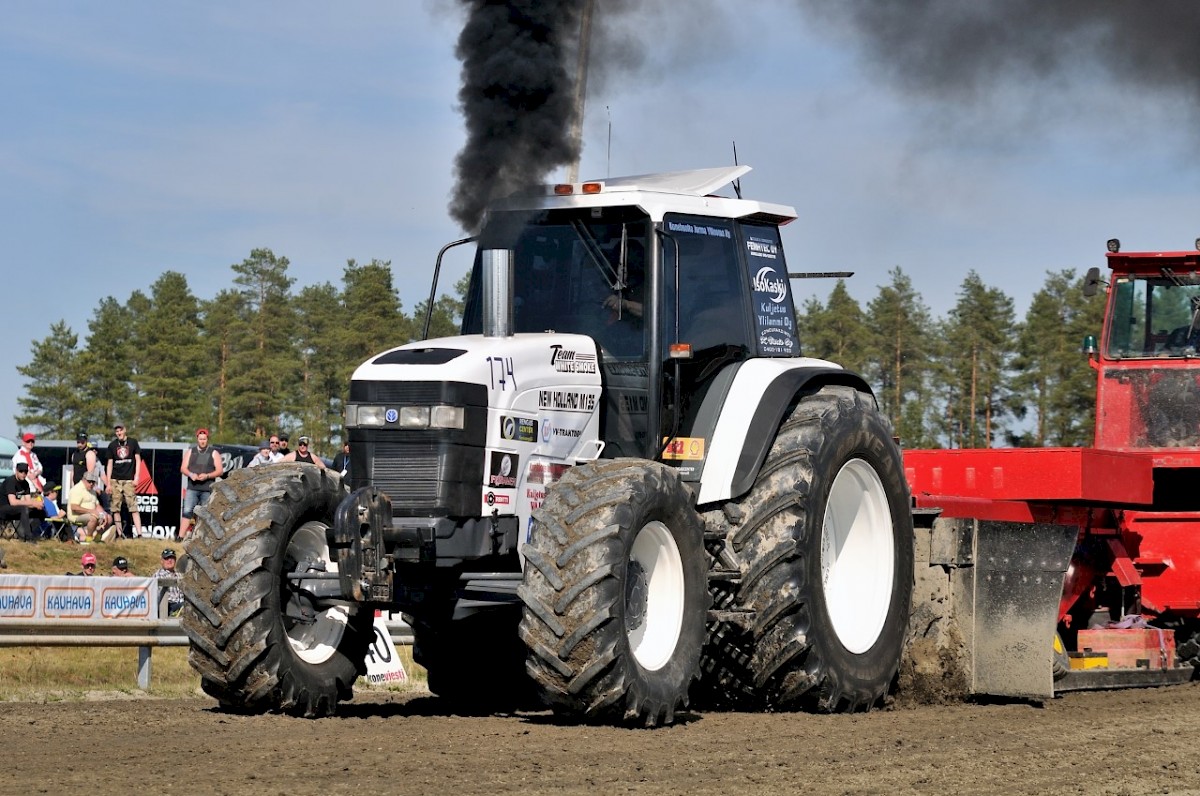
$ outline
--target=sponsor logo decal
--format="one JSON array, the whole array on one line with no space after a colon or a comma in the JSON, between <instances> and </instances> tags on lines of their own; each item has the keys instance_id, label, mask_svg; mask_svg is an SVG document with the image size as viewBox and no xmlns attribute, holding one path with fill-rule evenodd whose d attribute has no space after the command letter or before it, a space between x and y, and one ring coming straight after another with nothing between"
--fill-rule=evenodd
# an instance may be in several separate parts
<instances>
[{"instance_id":1,"label":"sponsor logo decal","mask_svg":"<svg viewBox=\"0 0 1200 796\"><path fill-rule=\"evenodd\" d=\"M552 434L553 427L551 422L548 418L542 421L541 430L541 438L543 442L549 442Z\"/></svg>"},{"instance_id":2,"label":"sponsor logo decal","mask_svg":"<svg viewBox=\"0 0 1200 796\"><path fill-rule=\"evenodd\" d=\"M486 495L486 502L488 506L503 505L508 505L510 502L510 498L506 495L498 495L490 491Z\"/></svg>"},{"instance_id":3,"label":"sponsor logo decal","mask_svg":"<svg viewBox=\"0 0 1200 796\"><path fill-rule=\"evenodd\" d=\"M388 408L385 412L385 422L392 424L397 422L398 418L398 411L394 408Z\"/></svg>"},{"instance_id":4,"label":"sponsor logo decal","mask_svg":"<svg viewBox=\"0 0 1200 796\"><path fill-rule=\"evenodd\" d=\"M664 438L664 460L689 461L701 460L704 458L705 444L704 438L675 438L668 440Z\"/></svg>"},{"instance_id":5,"label":"sponsor logo decal","mask_svg":"<svg viewBox=\"0 0 1200 796\"><path fill-rule=\"evenodd\" d=\"M538 438L537 424L535 420L524 418L516 418L502 415L501 422L501 435L503 439L534 443Z\"/></svg>"},{"instance_id":6,"label":"sponsor logo decal","mask_svg":"<svg viewBox=\"0 0 1200 796\"><path fill-rule=\"evenodd\" d=\"M769 266L764 266L754 275L753 286L755 291L769 294L772 301L776 303L782 302L786 296L787 285L786 281L777 277L774 269Z\"/></svg>"},{"instance_id":7,"label":"sponsor logo decal","mask_svg":"<svg viewBox=\"0 0 1200 796\"><path fill-rule=\"evenodd\" d=\"M557 372L564 373L593 374L597 372L596 355L565 349L560 345L551 345L551 358L550 363Z\"/></svg>"},{"instance_id":8,"label":"sponsor logo decal","mask_svg":"<svg viewBox=\"0 0 1200 796\"><path fill-rule=\"evenodd\" d=\"M552 484L560 479L570 465L554 462L534 462L529 465L529 469L526 480L528 484Z\"/></svg>"},{"instance_id":9,"label":"sponsor logo decal","mask_svg":"<svg viewBox=\"0 0 1200 796\"><path fill-rule=\"evenodd\" d=\"M519 469L519 455L500 452L493 452L491 456L487 486L495 488L515 488L517 480L516 475Z\"/></svg>"}]
</instances>

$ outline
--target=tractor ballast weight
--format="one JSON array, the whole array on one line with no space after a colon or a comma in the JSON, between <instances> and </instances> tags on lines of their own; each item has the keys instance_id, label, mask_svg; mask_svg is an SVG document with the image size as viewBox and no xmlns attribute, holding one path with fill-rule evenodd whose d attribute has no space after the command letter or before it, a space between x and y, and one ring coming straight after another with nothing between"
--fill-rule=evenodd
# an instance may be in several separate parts
<instances>
[{"instance_id":1,"label":"tractor ballast weight","mask_svg":"<svg viewBox=\"0 0 1200 796\"><path fill-rule=\"evenodd\" d=\"M797 216L791 207L714 194L750 169L731 167L538 187L494 204L480 232L460 336L411 343L370 358L352 374L344 428L352 450L349 483L304 465L257 468L222 481L198 523L184 579L184 625L204 689L226 707L319 716L331 713L362 671L374 610L400 611L414 628L414 658L427 669L430 691L466 710L510 709L532 697L575 719L651 726L671 723L692 699L755 708L868 709L885 699L898 673L912 588L912 515L898 447L864 380L833 363L802 357L780 228Z\"/></svg>"}]
</instances>

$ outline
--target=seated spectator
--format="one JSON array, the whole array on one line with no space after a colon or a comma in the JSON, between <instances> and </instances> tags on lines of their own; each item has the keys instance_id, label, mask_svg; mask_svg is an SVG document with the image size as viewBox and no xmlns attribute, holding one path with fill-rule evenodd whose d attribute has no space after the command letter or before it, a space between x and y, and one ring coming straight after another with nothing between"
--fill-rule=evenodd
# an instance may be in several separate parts
<instances>
[{"instance_id":1,"label":"seated spectator","mask_svg":"<svg viewBox=\"0 0 1200 796\"><path fill-rule=\"evenodd\" d=\"M68 497L68 520L72 526L76 527L75 540L81 543L93 541L102 533L101 541L110 542L115 536L115 526L110 527L111 518L100 505L95 491L98 481L97 475L89 471L78 484L73 486Z\"/></svg>"},{"instance_id":2,"label":"seated spectator","mask_svg":"<svg viewBox=\"0 0 1200 796\"><path fill-rule=\"evenodd\" d=\"M117 556L113 561L111 572L111 576L116 577L135 577L130 570L128 559L123 556Z\"/></svg>"},{"instance_id":3,"label":"seated spectator","mask_svg":"<svg viewBox=\"0 0 1200 796\"><path fill-rule=\"evenodd\" d=\"M178 616L184 604L184 596L178 585L173 584L165 588L165 597L167 605L167 616L172 617ZM175 549L167 548L162 551L160 568L155 573L155 578L178 578L178 574L175 569L176 561Z\"/></svg>"},{"instance_id":4,"label":"seated spectator","mask_svg":"<svg viewBox=\"0 0 1200 796\"><path fill-rule=\"evenodd\" d=\"M40 527L41 521L45 519L41 494L34 494L28 479L29 467L26 461L17 461L14 466L14 474L0 483L0 520L18 520L17 534L19 539L28 542L36 542L37 538L34 529Z\"/></svg>"},{"instance_id":5,"label":"seated spectator","mask_svg":"<svg viewBox=\"0 0 1200 796\"><path fill-rule=\"evenodd\" d=\"M41 523L40 536L44 539L60 539L65 542L68 538L64 533L66 519L65 512L58 506L59 492L59 487L54 481L48 481L43 490L43 509L47 518Z\"/></svg>"}]
</instances>

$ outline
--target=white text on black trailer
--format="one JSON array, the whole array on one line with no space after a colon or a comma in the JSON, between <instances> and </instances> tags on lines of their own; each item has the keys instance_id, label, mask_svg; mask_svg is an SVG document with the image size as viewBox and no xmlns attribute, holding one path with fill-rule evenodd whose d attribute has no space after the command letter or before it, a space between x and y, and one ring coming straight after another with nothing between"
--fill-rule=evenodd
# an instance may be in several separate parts
<instances>
[{"instance_id":1,"label":"white text on black trailer","mask_svg":"<svg viewBox=\"0 0 1200 796\"><path fill-rule=\"evenodd\" d=\"M548 187L511 197L491 208L480 236L461 336L413 343L372 357L353 374L345 426L352 449L351 484L315 467L288 465L238 472L219 487L198 525L185 584L189 602L182 619L205 690L231 709L330 714L363 670L374 608L403 611L415 630L415 658L427 668L432 692L477 708L535 695L559 712L586 720L670 724L694 690L715 701L754 707L869 708L884 696L896 675L907 621L912 577L912 525L899 452L865 382L834 364L801 356L779 227L796 218L791 207L712 195L750 170L736 166Z\"/></svg>"}]
</instances>

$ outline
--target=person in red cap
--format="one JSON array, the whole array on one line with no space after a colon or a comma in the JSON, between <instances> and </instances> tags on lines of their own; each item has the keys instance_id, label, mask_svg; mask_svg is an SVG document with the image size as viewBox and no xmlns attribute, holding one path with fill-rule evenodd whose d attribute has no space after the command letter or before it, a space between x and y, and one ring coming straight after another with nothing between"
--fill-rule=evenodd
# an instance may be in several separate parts
<instances>
[{"instance_id":1,"label":"person in red cap","mask_svg":"<svg viewBox=\"0 0 1200 796\"><path fill-rule=\"evenodd\" d=\"M97 564L96 556L90 552L86 552L81 557L82 572L76 574L84 576L95 576L95 572Z\"/></svg>"},{"instance_id":2,"label":"person in red cap","mask_svg":"<svg viewBox=\"0 0 1200 796\"><path fill-rule=\"evenodd\" d=\"M22 445L13 458L14 463L22 461L28 465L28 479L32 491L41 493L45 484L42 465L33 450L36 442L36 435L27 432L22 437Z\"/></svg>"},{"instance_id":3,"label":"person in red cap","mask_svg":"<svg viewBox=\"0 0 1200 796\"><path fill-rule=\"evenodd\" d=\"M189 536L194 517L195 508L206 504L211 494L213 481L223 475L223 464L221 454L209 445L209 434L207 428L199 428L196 433L197 444L185 451L180 471L188 480L185 496L179 535L179 539L185 539Z\"/></svg>"}]
</instances>

